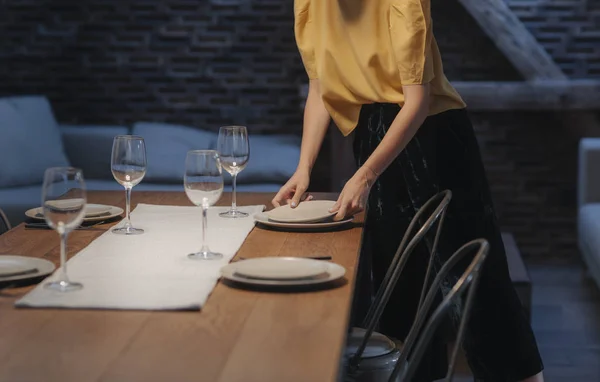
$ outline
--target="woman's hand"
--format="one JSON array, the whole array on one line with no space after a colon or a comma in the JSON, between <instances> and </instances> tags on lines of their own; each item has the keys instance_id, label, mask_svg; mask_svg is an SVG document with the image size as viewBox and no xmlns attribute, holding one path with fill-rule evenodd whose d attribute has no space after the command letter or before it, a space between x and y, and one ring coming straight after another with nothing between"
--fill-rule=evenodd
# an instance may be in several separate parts
<instances>
[{"instance_id":1,"label":"woman's hand","mask_svg":"<svg viewBox=\"0 0 600 382\"><path fill-rule=\"evenodd\" d=\"M291 204L292 207L296 207L301 201L313 199L311 195L306 195L305 192L307 191L310 181L310 175L309 171L303 170L297 170L288 181L279 191L272 201L273 206L278 207L283 204Z\"/></svg>"},{"instance_id":2,"label":"woman's hand","mask_svg":"<svg viewBox=\"0 0 600 382\"><path fill-rule=\"evenodd\" d=\"M337 213L333 220L338 221L350 216L357 214L365 209L369 193L372 186L377 177L375 173L367 168L361 167L345 185L337 201L330 211Z\"/></svg>"}]
</instances>

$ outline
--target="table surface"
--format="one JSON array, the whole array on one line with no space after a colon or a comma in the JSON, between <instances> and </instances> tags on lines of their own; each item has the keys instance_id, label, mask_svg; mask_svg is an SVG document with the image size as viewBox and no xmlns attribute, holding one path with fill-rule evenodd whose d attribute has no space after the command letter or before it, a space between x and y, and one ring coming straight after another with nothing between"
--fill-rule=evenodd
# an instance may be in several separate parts
<instances>
[{"instance_id":1,"label":"table surface","mask_svg":"<svg viewBox=\"0 0 600 382\"><path fill-rule=\"evenodd\" d=\"M32 287L0 290L0 381L165 381L252 382L333 381L337 379L349 321L362 230L361 215L352 227L340 231L315 233L274 231L257 227L252 230L236 257L327 255L347 270L344 282L337 288L310 292L270 293L236 289L219 282L201 312L165 312L47 309L16 309L12 304ZM59 235L52 230L26 229L22 224L0 237L0 253L45 258L59 264ZM132 203L175 205L191 205L184 193L168 192L137 192L133 190ZM68 249L70 257L112 226L106 223L91 230L75 231L69 236ZM125 192L89 192L88 202L124 206ZM238 205L262 204L270 205L271 194L239 193ZM219 204L227 205L231 198L225 194ZM330 200L334 195L316 195Z\"/></svg>"}]
</instances>

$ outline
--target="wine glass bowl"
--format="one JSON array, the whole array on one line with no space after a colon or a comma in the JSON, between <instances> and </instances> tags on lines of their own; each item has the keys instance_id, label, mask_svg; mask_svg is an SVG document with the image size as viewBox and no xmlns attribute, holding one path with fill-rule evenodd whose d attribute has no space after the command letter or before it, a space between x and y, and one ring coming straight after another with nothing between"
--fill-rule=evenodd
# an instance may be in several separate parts
<instances>
[{"instance_id":1,"label":"wine glass bowl","mask_svg":"<svg viewBox=\"0 0 600 382\"><path fill-rule=\"evenodd\" d=\"M206 237L208 222L207 214L208 208L216 203L220 198L223 192L223 184L222 169L218 153L214 150L194 150L188 152L186 156L184 183L185 192L188 198L193 204L202 208L202 246L200 251L187 255L192 259L209 260L222 258L222 254L210 250L207 244Z\"/></svg>"},{"instance_id":2,"label":"wine glass bowl","mask_svg":"<svg viewBox=\"0 0 600 382\"><path fill-rule=\"evenodd\" d=\"M130 218L130 208L131 192L132 188L141 182L145 175L146 171L146 152L144 139L142 137L127 135L119 135L114 138L111 159L111 169L114 179L126 189L126 216L124 226L112 229L112 232L116 234L131 235L136 235L144 233L143 229L133 227Z\"/></svg>"},{"instance_id":3,"label":"wine glass bowl","mask_svg":"<svg viewBox=\"0 0 600 382\"><path fill-rule=\"evenodd\" d=\"M237 176L247 165L249 158L249 142L247 130L246 126L224 126L219 129L218 144L218 150L222 167L232 176L232 205L229 210L220 214L221 217L232 218L248 217L248 214L237 209L236 192L236 186Z\"/></svg>"},{"instance_id":4,"label":"wine glass bowl","mask_svg":"<svg viewBox=\"0 0 600 382\"><path fill-rule=\"evenodd\" d=\"M56 167L45 170L42 191L42 207L44 218L49 227L57 231L61 238L59 276L57 281L46 283L45 288L61 292L75 291L83 288L83 284L70 281L67 275L66 262L66 245L68 234L80 225L84 219L87 200L85 184L82 171L76 168L66 167Z\"/></svg>"}]
</instances>

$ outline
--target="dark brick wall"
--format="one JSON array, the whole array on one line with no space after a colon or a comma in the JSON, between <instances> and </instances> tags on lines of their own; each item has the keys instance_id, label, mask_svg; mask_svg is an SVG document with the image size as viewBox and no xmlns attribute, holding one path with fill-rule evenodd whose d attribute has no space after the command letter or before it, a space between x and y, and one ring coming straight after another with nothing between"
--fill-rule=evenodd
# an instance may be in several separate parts
<instances>
[{"instance_id":1,"label":"dark brick wall","mask_svg":"<svg viewBox=\"0 0 600 382\"><path fill-rule=\"evenodd\" d=\"M525 24L532 33L542 44L567 75L574 78L600 78L600 0L506 0L511 8Z\"/></svg>"},{"instance_id":2,"label":"dark brick wall","mask_svg":"<svg viewBox=\"0 0 600 382\"><path fill-rule=\"evenodd\" d=\"M578 136L564 126L558 115L521 112L516 113L470 113L478 137L500 224L503 229L514 233L522 254L530 260L561 261L579 259L576 244L576 172Z\"/></svg>"},{"instance_id":3,"label":"dark brick wall","mask_svg":"<svg viewBox=\"0 0 600 382\"><path fill-rule=\"evenodd\" d=\"M300 132L301 116L298 88L306 79L293 39L293 0L0 0L0 95L41 93L49 96L60 121L75 123L130 123L139 120L170 121L210 129L229 123L247 124L252 132ZM514 232L525 256L533 259L543 257L572 258L576 252L574 242L574 190L576 142L551 115L520 113L485 113L473 115L503 228ZM600 15L600 0L506 0L568 74L574 77L600 77ZM434 25L448 77L453 80L521 80L520 76L455 0L433 0ZM327 174L328 154L325 150L316 177L321 178Z\"/></svg>"},{"instance_id":4,"label":"dark brick wall","mask_svg":"<svg viewBox=\"0 0 600 382\"><path fill-rule=\"evenodd\" d=\"M0 4L1 27L0 72L3 78L0 84L0 93L44 93L50 97L60 120L72 122L108 122L129 123L136 120L168 120L208 128L230 123L247 124L253 131L286 129L295 130L301 120L297 110L297 85L303 81L301 63L294 44L292 1L269 0L247 1L225 0L202 0L136 1L111 0L79 1L7 0Z\"/></svg>"}]
</instances>

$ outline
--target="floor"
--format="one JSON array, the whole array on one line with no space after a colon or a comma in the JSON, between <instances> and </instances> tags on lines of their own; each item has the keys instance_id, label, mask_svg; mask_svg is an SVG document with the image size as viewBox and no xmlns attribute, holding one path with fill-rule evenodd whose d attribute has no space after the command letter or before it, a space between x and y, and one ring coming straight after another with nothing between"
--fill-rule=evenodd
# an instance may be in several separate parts
<instances>
[{"instance_id":1,"label":"floor","mask_svg":"<svg viewBox=\"0 0 600 382\"><path fill-rule=\"evenodd\" d=\"M538 340L538 344L545 364L545 382L600 382L600 291L587 274L583 266L578 264L561 266L533 265L528 266L533 286L533 301L532 324ZM473 381L462 373L454 382Z\"/></svg>"}]
</instances>

